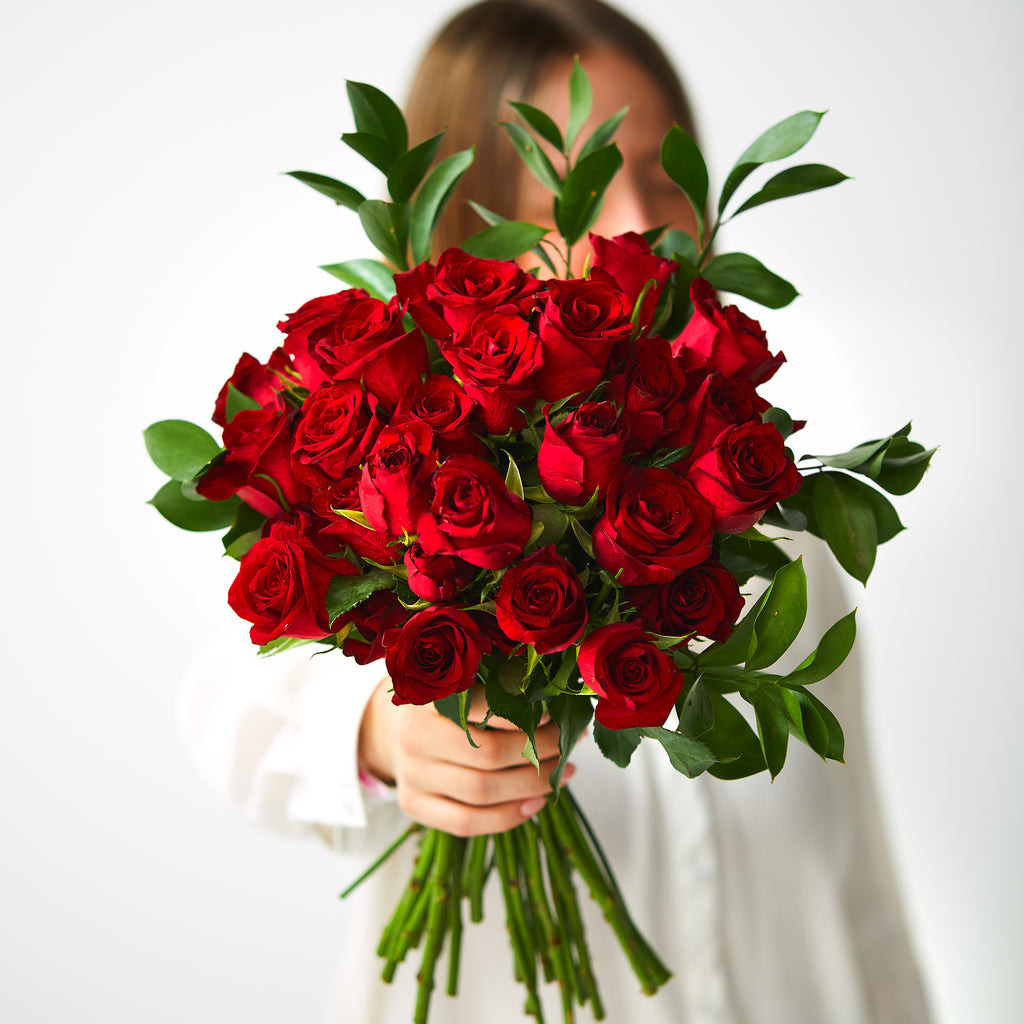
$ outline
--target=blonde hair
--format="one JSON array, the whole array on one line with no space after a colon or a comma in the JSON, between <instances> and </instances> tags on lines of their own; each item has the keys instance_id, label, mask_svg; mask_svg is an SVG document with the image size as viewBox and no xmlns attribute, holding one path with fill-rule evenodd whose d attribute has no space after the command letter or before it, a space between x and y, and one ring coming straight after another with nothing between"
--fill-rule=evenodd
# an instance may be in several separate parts
<instances>
[{"instance_id":1,"label":"blonde hair","mask_svg":"<svg viewBox=\"0 0 1024 1024\"><path fill-rule=\"evenodd\" d=\"M461 181L439 225L436 240L437 252L459 244L485 225L463 199L470 198L506 217L516 217L522 165L497 121L516 118L507 100L529 100L547 72L556 64L579 54L585 63L586 54L598 48L614 50L644 69L662 92L676 122L695 135L691 109L679 79L660 46L643 28L600 0L484 0L455 15L439 32L425 52L413 81L405 111L413 143L447 129L440 151L441 156L476 145L476 159Z\"/></svg>"}]
</instances>

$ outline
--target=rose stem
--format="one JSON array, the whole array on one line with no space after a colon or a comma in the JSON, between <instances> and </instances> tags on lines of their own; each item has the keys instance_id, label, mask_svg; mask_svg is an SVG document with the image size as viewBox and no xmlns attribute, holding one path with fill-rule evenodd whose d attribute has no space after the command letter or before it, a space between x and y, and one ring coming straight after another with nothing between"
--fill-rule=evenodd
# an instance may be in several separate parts
<instances>
[{"instance_id":1,"label":"rose stem","mask_svg":"<svg viewBox=\"0 0 1024 1024\"><path fill-rule=\"evenodd\" d=\"M410 880L389 923L386 927L378 949L378 955L384 957L389 955L389 951L397 942L405 924L405 919L414 906L425 879L429 872L433 856L433 851L437 838L437 832L432 829L425 831L420 843L420 847Z\"/></svg>"},{"instance_id":2,"label":"rose stem","mask_svg":"<svg viewBox=\"0 0 1024 1024\"><path fill-rule=\"evenodd\" d=\"M513 842L513 859L519 870L520 884L519 891L523 904L525 916L530 926L534 951L540 960L543 971L544 981L549 983L555 979L556 975L551 954L551 941L552 927L544 893L536 890L535 877L532 872L527 850L528 838L526 828L527 822L512 830L509 835Z\"/></svg>"},{"instance_id":3,"label":"rose stem","mask_svg":"<svg viewBox=\"0 0 1024 1024\"><path fill-rule=\"evenodd\" d=\"M429 883L432 896L426 928L426 940L418 978L418 992L413 1024L426 1024L431 996L434 985L434 974L437 961L444 941L448 916L449 891L454 837L446 833L439 833L438 841Z\"/></svg>"},{"instance_id":4,"label":"rose stem","mask_svg":"<svg viewBox=\"0 0 1024 1024\"><path fill-rule=\"evenodd\" d=\"M465 839L457 838L453 840L453 854L450 879L451 891L449 898L449 920L448 927L450 935L449 958L449 968L447 990L448 995L453 997L457 995L463 925L461 908L463 893L462 877L467 844Z\"/></svg>"},{"instance_id":5,"label":"rose stem","mask_svg":"<svg viewBox=\"0 0 1024 1024\"><path fill-rule=\"evenodd\" d=\"M486 874L486 864L488 840L488 835L474 836L470 841L467 867L466 886L470 902L470 920L477 924L483 920L483 891Z\"/></svg>"},{"instance_id":6,"label":"rose stem","mask_svg":"<svg viewBox=\"0 0 1024 1024\"><path fill-rule=\"evenodd\" d=\"M581 1004L590 999L595 1020L604 1020L605 1014L593 970L571 874L571 866L566 849L556 837L549 810L546 806L538 816L552 888L561 920L566 922L566 929L572 937L579 961L579 978L581 985Z\"/></svg>"},{"instance_id":7,"label":"rose stem","mask_svg":"<svg viewBox=\"0 0 1024 1024\"><path fill-rule=\"evenodd\" d=\"M524 984L528 992L524 1013L534 1016L539 1024L543 1024L543 1015L537 993L536 980L536 965L533 957L529 934L518 893L519 885L518 873L515 869L514 854L508 832L494 836L496 862L501 879L506 911L507 928L513 951L516 970L516 978Z\"/></svg>"},{"instance_id":8,"label":"rose stem","mask_svg":"<svg viewBox=\"0 0 1024 1024\"><path fill-rule=\"evenodd\" d=\"M412 834L422 830L422 826L417 823L413 823L361 874L344 890L340 894L339 898L344 899L349 895L393 854L397 851Z\"/></svg>"}]
</instances>

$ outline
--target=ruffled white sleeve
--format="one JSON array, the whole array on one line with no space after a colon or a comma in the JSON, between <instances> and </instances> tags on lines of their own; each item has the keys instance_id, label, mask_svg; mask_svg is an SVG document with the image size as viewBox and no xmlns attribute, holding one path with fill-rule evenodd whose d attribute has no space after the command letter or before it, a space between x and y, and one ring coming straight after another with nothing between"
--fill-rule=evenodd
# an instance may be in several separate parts
<instances>
[{"instance_id":1,"label":"ruffled white sleeve","mask_svg":"<svg viewBox=\"0 0 1024 1024\"><path fill-rule=\"evenodd\" d=\"M383 786L365 787L360 780L357 759L358 730L366 702L385 674L382 661L362 666L337 652L313 653L321 649L312 644L263 659L232 634L208 645L188 671L178 702L179 731L201 775L218 793L237 806L246 818L264 827L290 834L317 834L339 846L363 845L360 835L375 818L394 817L393 794Z\"/></svg>"}]
</instances>

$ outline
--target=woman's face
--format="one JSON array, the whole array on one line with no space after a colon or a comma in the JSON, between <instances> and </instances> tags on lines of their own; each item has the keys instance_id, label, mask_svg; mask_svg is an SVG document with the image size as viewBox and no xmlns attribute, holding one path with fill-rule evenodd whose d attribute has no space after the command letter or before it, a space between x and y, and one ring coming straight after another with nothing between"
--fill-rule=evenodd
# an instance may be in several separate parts
<instances>
[{"instance_id":1,"label":"woman's face","mask_svg":"<svg viewBox=\"0 0 1024 1024\"><path fill-rule=\"evenodd\" d=\"M666 225L696 236L696 220L687 199L661 168L660 149L662 139L674 122L667 101L651 77L643 68L614 50L596 50L584 55L582 63L591 81L594 100L592 116L579 137L583 141L593 129L626 105L631 109L614 136L625 162L607 191L601 212L591 231L605 237ZM567 60L556 67L541 83L530 102L553 117L557 124L564 126L568 118L568 83L572 62ZM552 224L551 193L523 168L518 218L546 226ZM573 255L573 274L581 274L589 245L578 245ZM548 151L560 172L565 172L552 148Z\"/></svg>"}]
</instances>

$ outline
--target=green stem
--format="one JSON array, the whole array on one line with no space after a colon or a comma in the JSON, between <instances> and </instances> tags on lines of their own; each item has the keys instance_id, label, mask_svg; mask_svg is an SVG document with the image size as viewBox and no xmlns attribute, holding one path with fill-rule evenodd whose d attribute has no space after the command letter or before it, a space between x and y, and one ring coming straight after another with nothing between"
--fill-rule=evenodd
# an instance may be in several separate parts
<instances>
[{"instance_id":1,"label":"green stem","mask_svg":"<svg viewBox=\"0 0 1024 1024\"><path fill-rule=\"evenodd\" d=\"M439 837L434 862L429 881L431 896L424 951L418 978L418 989L413 1024L426 1024L431 996L434 985L434 973L446 932L453 845L455 838L446 833L439 833Z\"/></svg>"},{"instance_id":2,"label":"green stem","mask_svg":"<svg viewBox=\"0 0 1024 1024\"><path fill-rule=\"evenodd\" d=\"M349 895L364 881L369 877L399 849L412 834L422 830L422 826L417 823L413 823L361 874L345 889L341 892L339 898L344 899Z\"/></svg>"},{"instance_id":3,"label":"green stem","mask_svg":"<svg viewBox=\"0 0 1024 1024\"><path fill-rule=\"evenodd\" d=\"M486 865L489 836L483 835L473 837L470 842L465 886L469 896L470 906L470 920L475 923L483 921L483 890L487 872Z\"/></svg>"},{"instance_id":4,"label":"green stem","mask_svg":"<svg viewBox=\"0 0 1024 1024\"><path fill-rule=\"evenodd\" d=\"M536 965L532 952L529 929L525 917L521 900L518 870L515 863L514 842L506 832L494 836L496 862L501 880L506 909L507 927L516 965L517 979L525 985L528 993L525 1008L526 1013L534 1016L539 1024L543 1024L543 1015L537 992Z\"/></svg>"},{"instance_id":5,"label":"green stem","mask_svg":"<svg viewBox=\"0 0 1024 1024\"><path fill-rule=\"evenodd\" d=\"M390 953L397 944L404 928L407 918L414 907L430 870L438 833L431 829L424 832L411 878L382 937L378 950L378 956L391 958Z\"/></svg>"},{"instance_id":6,"label":"green stem","mask_svg":"<svg viewBox=\"0 0 1024 1024\"><path fill-rule=\"evenodd\" d=\"M450 877L451 892L449 899L449 916L448 929L451 936L449 950L449 969L447 989L448 995L453 997L457 995L463 925L461 908L463 891L463 868L467 845L465 839L455 839L453 843L453 854Z\"/></svg>"}]
</instances>

